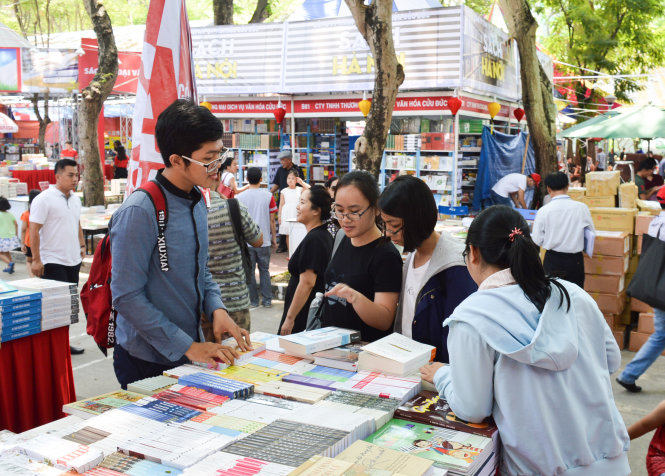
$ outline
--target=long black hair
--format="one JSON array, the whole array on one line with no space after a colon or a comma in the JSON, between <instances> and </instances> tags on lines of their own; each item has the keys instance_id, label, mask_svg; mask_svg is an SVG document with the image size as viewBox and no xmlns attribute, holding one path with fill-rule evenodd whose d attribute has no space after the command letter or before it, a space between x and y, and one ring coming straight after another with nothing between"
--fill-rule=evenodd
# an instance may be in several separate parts
<instances>
[{"instance_id":1,"label":"long black hair","mask_svg":"<svg viewBox=\"0 0 665 476\"><path fill-rule=\"evenodd\" d=\"M331 213L332 199L326 188L320 185L314 185L309 190L309 200L313 209L321 212L320 220L324 223L330 219Z\"/></svg>"},{"instance_id":2,"label":"long black hair","mask_svg":"<svg viewBox=\"0 0 665 476\"><path fill-rule=\"evenodd\" d=\"M126 160L128 159L125 148L119 140L115 140L114 143L114 150L116 151L118 160Z\"/></svg>"},{"instance_id":3,"label":"long black hair","mask_svg":"<svg viewBox=\"0 0 665 476\"><path fill-rule=\"evenodd\" d=\"M220 168L220 173L224 172L227 168L231 166L234 160L236 160L235 155L231 155L225 159L222 163L221 167Z\"/></svg>"},{"instance_id":4,"label":"long black hair","mask_svg":"<svg viewBox=\"0 0 665 476\"><path fill-rule=\"evenodd\" d=\"M472 221L467 234L465 254L468 254L470 244L478 248L484 262L504 269L509 268L516 282L522 289L529 300L542 312L545 304L551 294L551 287L556 286L561 292L560 306L566 301L568 311L570 307L570 297L564 286L556 280L545 274L539 255L539 249L532 240L527 222L519 213L507 206L497 205L485 209Z\"/></svg>"},{"instance_id":5,"label":"long black hair","mask_svg":"<svg viewBox=\"0 0 665 476\"><path fill-rule=\"evenodd\" d=\"M378 202L380 194L377 182L373 175L366 171L360 170L356 170L343 175L337 184L335 194L342 188L349 186L355 186L368 201L371 208L378 209ZM379 228L382 228L383 224L379 214L377 215L375 220L376 224Z\"/></svg>"},{"instance_id":6,"label":"long black hair","mask_svg":"<svg viewBox=\"0 0 665 476\"><path fill-rule=\"evenodd\" d=\"M438 219L438 210L432 192L424 181L414 176L404 175L397 177L392 183L385 188L379 199L379 207L386 214L403 220L403 227L402 232L405 251L412 252L422 244L433 232Z\"/></svg>"}]
</instances>

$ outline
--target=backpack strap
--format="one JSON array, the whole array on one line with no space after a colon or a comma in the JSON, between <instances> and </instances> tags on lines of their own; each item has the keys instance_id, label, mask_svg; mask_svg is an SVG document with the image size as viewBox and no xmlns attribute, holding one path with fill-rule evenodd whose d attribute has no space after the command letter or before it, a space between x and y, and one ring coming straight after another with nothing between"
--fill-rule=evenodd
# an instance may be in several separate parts
<instances>
[{"instance_id":1,"label":"backpack strap","mask_svg":"<svg viewBox=\"0 0 665 476\"><path fill-rule=\"evenodd\" d=\"M150 180L137 189L147 194L151 200L155 208L156 217L158 228L158 232L157 247L159 255L160 267L163 272L169 271L168 259L165 235L165 231L168 220L168 210L166 201L166 197L162 188L155 180Z\"/></svg>"},{"instance_id":2,"label":"backpack strap","mask_svg":"<svg viewBox=\"0 0 665 476\"><path fill-rule=\"evenodd\" d=\"M329 263L333 261L332 260L344 237L346 236L344 232L343 233L340 228L335 235L333 247L329 262Z\"/></svg>"},{"instance_id":3,"label":"backpack strap","mask_svg":"<svg viewBox=\"0 0 665 476\"><path fill-rule=\"evenodd\" d=\"M237 200L233 198L227 200L233 230L237 243L242 247L245 243L244 235L242 233L242 228L240 212L239 205Z\"/></svg>"}]
</instances>

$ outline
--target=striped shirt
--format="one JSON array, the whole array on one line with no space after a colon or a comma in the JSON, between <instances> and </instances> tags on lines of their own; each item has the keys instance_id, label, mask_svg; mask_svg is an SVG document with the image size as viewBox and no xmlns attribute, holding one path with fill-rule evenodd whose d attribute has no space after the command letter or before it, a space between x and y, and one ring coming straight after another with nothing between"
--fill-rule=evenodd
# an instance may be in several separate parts
<instances>
[{"instance_id":1,"label":"striped shirt","mask_svg":"<svg viewBox=\"0 0 665 476\"><path fill-rule=\"evenodd\" d=\"M227 200L223 199L217 192L211 191L208 212L209 253L208 266L214 280L220 287L223 302L229 312L235 312L250 308L249 293L245 278L240 247L235 239ZM241 231L246 241L250 243L258 239L261 234L260 228L251 218L245 206L239 203L242 229Z\"/></svg>"}]
</instances>

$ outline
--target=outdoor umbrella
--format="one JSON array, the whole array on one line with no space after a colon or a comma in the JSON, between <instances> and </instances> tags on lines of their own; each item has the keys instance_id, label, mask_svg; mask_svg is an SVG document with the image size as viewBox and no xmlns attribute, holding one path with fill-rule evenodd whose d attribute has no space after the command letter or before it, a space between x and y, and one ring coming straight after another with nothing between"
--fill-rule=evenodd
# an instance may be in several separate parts
<instances>
[{"instance_id":1,"label":"outdoor umbrella","mask_svg":"<svg viewBox=\"0 0 665 476\"><path fill-rule=\"evenodd\" d=\"M577 124L564 130L558 134L558 138L581 137L573 135L573 134L580 130L589 126L595 125L603 123L612 117L619 114L618 110L611 110L604 113L598 115L586 121Z\"/></svg>"},{"instance_id":2,"label":"outdoor umbrella","mask_svg":"<svg viewBox=\"0 0 665 476\"><path fill-rule=\"evenodd\" d=\"M569 133L567 137L586 138L638 138L649 139L665 137L665 111L663 108L649 105L635 108L627 108L620 113L604 121L594 124L586 126Z\"/></svg>"},{"instance_id":3,"label":"outdoor umbrella","mask_svg":"<svg viewBox=\"0 0 665 476\"><path fill-rule=\"evenodd\" d=\"M0 112L0 133L15 133L19 130L18 126L11 118L4 114Z\"/></svg>"}]
</instances>

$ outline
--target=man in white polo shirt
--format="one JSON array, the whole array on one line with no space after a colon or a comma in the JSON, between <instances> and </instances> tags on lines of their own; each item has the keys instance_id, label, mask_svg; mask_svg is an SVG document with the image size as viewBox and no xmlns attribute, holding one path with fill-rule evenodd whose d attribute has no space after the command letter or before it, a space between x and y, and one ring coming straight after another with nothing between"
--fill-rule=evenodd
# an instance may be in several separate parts
<instances>
[{"instance_id":1,"label":"man in white polo shirt","mask_svg":"<svg viewBox=\"0 0 665 476\"><path fill-rule=\"evenodd\" d=\"M491 200L493 204L500 204L525 209L527 208L524 195L527 188L533 188L539 185L541 178L539 174L533 173L527 176L519 173L513 173L505 176L498 181L491 189Z\"/></svg>"},{"instance_id":2,"label":"man in white polo shirt","mask_svg":"<svg viewBox=\"0 0 665 476\"><path fill-rule=\"evenodd\" d=\"M77 163L72 159L60 159L55 166L56 185L52 185L33 200L30 210L30 242L33 257L31 267L33 274L42 278L78 284L80 266L85 253L85 242L80 223L81 201L73 192L76 188L79 178ZM70 345L71 354L82 354L84 349Z\"/></svg>"},{"instance_id":3,"label":"man in white polo shirt","mask_svg":"<svg viewBox=\"0 0 665 476\"><path fill-rule=\"evenodd\" d=\"M549 174L545 180L548 192L551 197L551 201L539 210L534 221L531 237L536 244L547 250L545 256L543 265L546 273L556 275L583 288L585 276L583 252L585 245L585 229L589 230L588 237L593 238L595 231L589 208L585 204L572 200L567 194L569 183L567 175L561 172Z\"/></svg>"}]
</instances>

